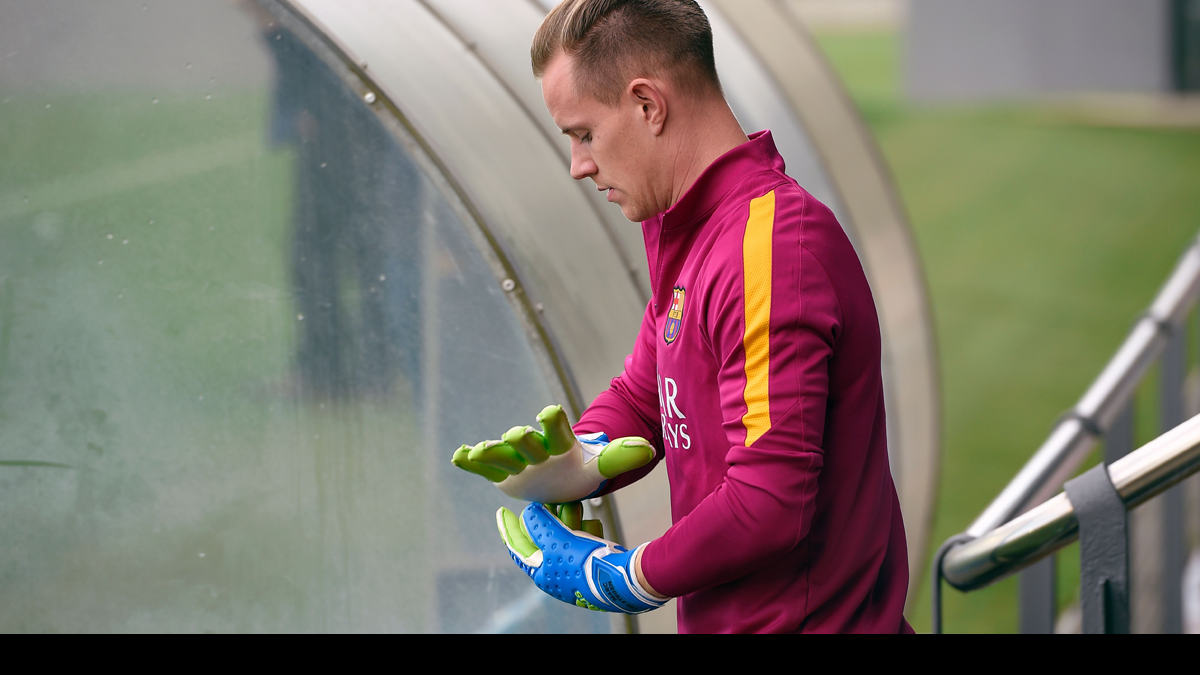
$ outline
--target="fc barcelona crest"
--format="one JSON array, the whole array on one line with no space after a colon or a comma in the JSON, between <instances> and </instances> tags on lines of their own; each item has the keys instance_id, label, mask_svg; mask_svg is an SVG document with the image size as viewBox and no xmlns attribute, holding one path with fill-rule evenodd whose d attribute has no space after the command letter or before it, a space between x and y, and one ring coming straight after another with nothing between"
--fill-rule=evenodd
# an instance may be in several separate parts
<instances>
[{"instance_id":1,"label":"fc barcelona crest","mask_svg":"<svg viewBox=\"0 0 1200 675\"><path fill-rule=\"evenodd\" d=\"M681 329L685 295L685 289L680 286L676 286L673 290L673 297L665 327L664 336L665 342L668 344L672 343L678 336Z\"/></svg>"}]
</instances>

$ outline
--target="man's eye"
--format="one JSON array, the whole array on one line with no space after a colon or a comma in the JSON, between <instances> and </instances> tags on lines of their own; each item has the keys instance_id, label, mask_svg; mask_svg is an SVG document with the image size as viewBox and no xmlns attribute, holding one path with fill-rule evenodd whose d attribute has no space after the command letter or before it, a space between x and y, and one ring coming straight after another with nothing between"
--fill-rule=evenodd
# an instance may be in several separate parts
<instances>
[{"instance_id":1,"label":"man's eye","mask_svg":"<svg viewBox=\"0 0 1200 675\"><path fill-rule=\"evenodd\" d=\"M592 134L589 133L585 134L580 138L581 142L582 142L586 143L591 141L591 135Z\"/></svg>"}]
</instances>

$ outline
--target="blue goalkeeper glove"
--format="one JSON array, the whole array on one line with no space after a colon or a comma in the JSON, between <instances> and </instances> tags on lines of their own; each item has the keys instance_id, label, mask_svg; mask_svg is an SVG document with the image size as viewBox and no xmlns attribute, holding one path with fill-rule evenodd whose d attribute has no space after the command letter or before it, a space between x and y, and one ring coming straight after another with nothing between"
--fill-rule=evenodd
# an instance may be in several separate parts
<instances>
[{"instance_id":1,"label":"blue goalkeeper glove","mask_svg":"<svg viewBox=\"0 0 1200 675\"><path fill-rule=\"evenodd\" d=\"M514 561L534 582L538 588L561 601L594 610L633 614L639 614L661 607L668 600L656 597L644 589L637 580L633 563L638 552L645 544L630 552L616 543L569 528L542 504L532 502L519 517L505 507L497 511L497 524Z\"/></svg>"}]
</instances>

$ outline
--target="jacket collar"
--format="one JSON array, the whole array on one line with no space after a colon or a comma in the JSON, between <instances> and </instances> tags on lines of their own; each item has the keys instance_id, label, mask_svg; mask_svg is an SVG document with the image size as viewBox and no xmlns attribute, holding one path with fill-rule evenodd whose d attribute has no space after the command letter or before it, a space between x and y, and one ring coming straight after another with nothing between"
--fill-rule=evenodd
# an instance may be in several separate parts
<instances>
[{"instance_id":1,"label":"jacket collar","mask_svg":"<svg viewBox=\"0 0 1200 675\"><path fill-rule=\"evenodd\" d=\"M706 168L678 202L651 220L660 220L663 229L672 229L690 224L710 214L732 189L750 174L774 169L782 173L785 169L784 161L777 151L770 130L764 130L749 135L749 141L729 150Z\"/></svg>"}]
</instances>

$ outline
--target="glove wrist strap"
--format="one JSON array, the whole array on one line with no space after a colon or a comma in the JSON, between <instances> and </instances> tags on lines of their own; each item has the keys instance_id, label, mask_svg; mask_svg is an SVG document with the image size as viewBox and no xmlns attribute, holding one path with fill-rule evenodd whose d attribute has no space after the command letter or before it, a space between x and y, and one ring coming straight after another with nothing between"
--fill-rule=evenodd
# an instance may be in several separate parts
<instances>
[{"instance_id":1,"label":"glove wrist strap","mask_svg":"<svg viewBox=\"0 0 1200 675\"><path fill-rule=\"evenodd\" d=\"M599 600L602 607L614 611L631 614L638 614L661 607L667 601L655 597L645 591L636 580L636 574L633 568L634 551L622 551L614 553L593 552L587 565L587 580L591 591Z\"/></svg>"},{"instance_id":2,"label":"glove wrist strap","mask_svg":"<svg viewBox=\"0 0 1200 675\"><path fill-rule=\"evenodd\" d=\"M635 549L630 557L630 566L629 575L631 583L631 588L638 597L646 603L660 607L667 602L670 598L665 599L650 592L643 586L637 572L638 561L640 556L649 543L647 542L640 545Z\"/></svg>"}]
</instances>

